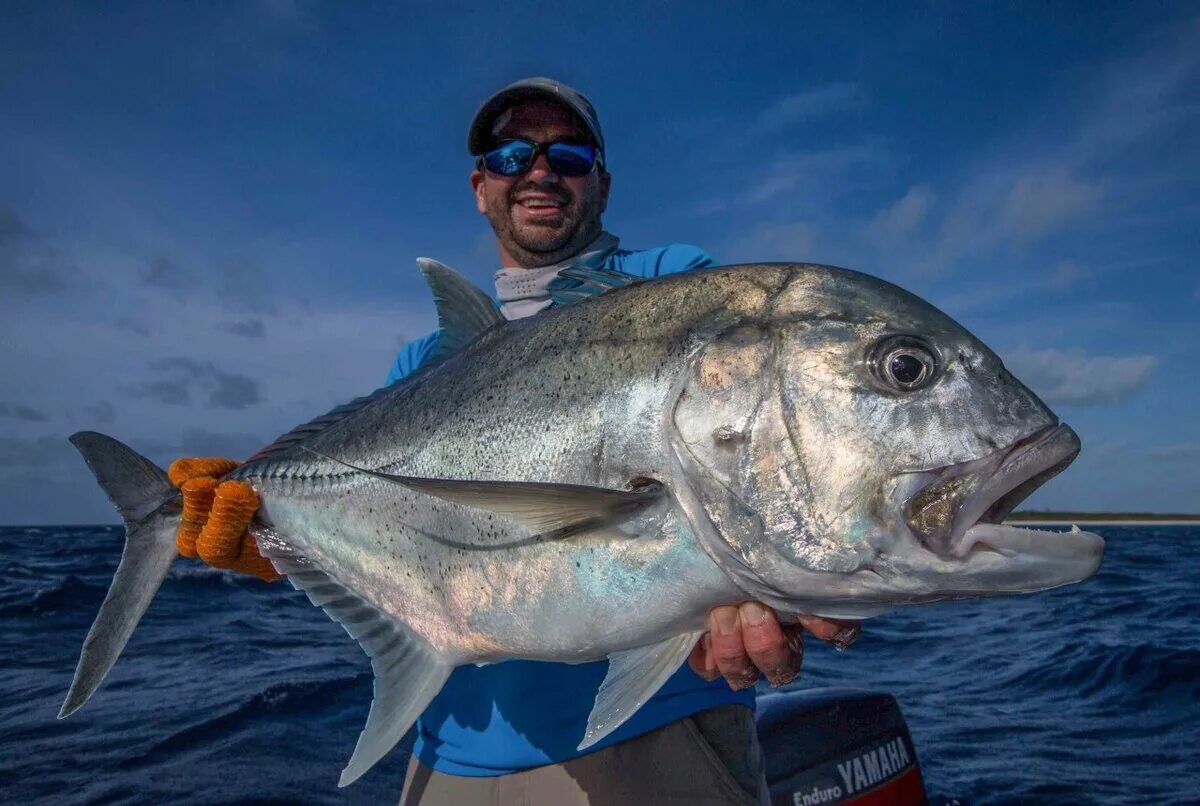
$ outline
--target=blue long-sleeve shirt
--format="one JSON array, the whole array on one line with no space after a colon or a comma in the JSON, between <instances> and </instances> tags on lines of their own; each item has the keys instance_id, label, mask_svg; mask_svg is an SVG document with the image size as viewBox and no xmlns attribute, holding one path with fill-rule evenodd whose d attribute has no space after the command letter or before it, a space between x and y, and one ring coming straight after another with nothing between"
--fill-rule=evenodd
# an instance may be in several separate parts
<instances>
[{"instance_id":1,"label":"blue long-sleeve shirt","mask_svg":"<svg viewBox=\"0 0 1200 806\"><path fill-rule=\"evenodd\" d=\"M577 750L596 693L607 671L607 661L574 665L521 660L480 667L458 667L418 721L415 755L426 765L444 773L478 777L501 775L574 758L584 754ZM684 665L630 720L585 753L623 741L703 710L731 703L754 705L753 689L733 693L723 679L708 683ZM712 266L716 263L705 251L690 245L676 244L642 251L616 250L604 260L601 268L649 278ZM401 350L388 375L388 385L416 371L437 346L437 332L411 342Z\"/></svg>"}]
</instances>

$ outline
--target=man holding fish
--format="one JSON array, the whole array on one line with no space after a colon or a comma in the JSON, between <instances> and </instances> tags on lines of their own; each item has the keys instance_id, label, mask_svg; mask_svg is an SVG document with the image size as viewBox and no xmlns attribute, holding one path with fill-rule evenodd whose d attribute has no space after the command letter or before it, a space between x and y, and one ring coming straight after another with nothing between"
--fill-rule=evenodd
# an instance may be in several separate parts
<instances>
[{"instance_id":1,"label":"man holding fish","mask_svg":"<svg viewBox=\"0 0 1200 806\"><path fill-rule=\"evenodd\" d=\"M607 665L604 661L576 666L517 660L489 667L459 667L422 718L404 802L416 802L414 787L421 787L439 803L452 792L465 803L477 800L472 794L560 780L568 791L573 770L596 779L580 793L581 802L606 802L604 777L613 776L612 801L670 791L681 798L719 802L743 800L743 793L730 790L728 799L709 787L691 755L706 760L694 742L707 742L736 786L755 799L762 766L752 717L753 685L762 674L775 686L790 681L799 673L802 651L800 625L782 629L773 611L753 601L713 609L709 629L684 668L621 729L583 754L576 750L577 739ZM575 89L547 78L531 78L507 86L483 102L469 127L468 148L477 161L470 178L478 211L486 216L495 234L501 268L495 275L498 300L508 320L532 315L555 304L553 293L559 272L567 266L583 266L653 277L712 266L716 262L698 247L680 244L640 251L621 249L616 238L602 229L601 217L607 203L612 179L604 163L604 137L593 105ZM416 370L437 345L436 333L405 346L387 378L391 384ZM802 621L818 637L847 644L856 636L856 628L813 617ZM446 775L489 777L514 776L514 781L446 780ZM491 713L483 721L455 718L456 714ZM663 775L679 779L663 790ZM548 764L562 768L532 770Z\"/></svg>"},{"instance_id":2,"label":"man holding fish","mask_svg":"<svg viewBox=\"0 0 1200 806\"><path fill-rule=\"evenodd\" d=\"M386 756L413 723L420 723L403 802L755 803L765 796L749 688L761 673L776 684L795 677L800 659L798 634L781 628L777 613L844 647L857 635L854 621L904 605L1043 590L1087 579L1100 567L1104 540L1086 532L1049 533L1003 524L1016 505L1076 458L1080 440L974 336L929 303L878 278L835 266L759 263L698 272L712 260L694 246L625 251L600 227L610 185L600 128L591 105L574 90L544 78L508 86L482 106L469 129L476 203L495 229L501 263L495 300L440 262L418 258L438 309L439 332L405 347L385 388L293 429L239 466L180 479L103 433L79 432L71 438L126 522L126 550L87 639L60 717L79 709L105 678L179 553L267 577L283 574L361 644L376 673L372 709L340 783L350 784Z\"/></svg>"},{"instance_id":3,"label":"man holding fish","mask_svg":"<svg viewBox=\"0 0 1200 806\"><path fill-rule=\"evenodd\" d=\"M403 803L497 802L618 803L673 798L692 802L753 803L763 797L762 760L753 722L753 685L763 675L773 686L789 682L800 672L803 628L844 648L857 636L857 626L814 617L800 617L800 623L781 627L773 610L751 600L712 609L708 629L685 665L621 728L583 752L576 748L596 692L605 676L607 661L573 665L517 660L493 665L458 667L419 721L417 742L408 772ZM487 218L496 236L500 269L494 277L501 311L508 320L530 316L557 304L555 293L572 285L558 276L565 267L588 267L650 278L716 265L712 257L697 247L681 244L636 251L624 249L601 225L611 186L600 123L592 104L577 90L548 78L529 78L503 88L483 102L469 126L468 147L476 162L470 178L478 211ZM438 332L405 345L390 371L388 385L411 375L438 349Z\"/></svg>"}]
</instances>

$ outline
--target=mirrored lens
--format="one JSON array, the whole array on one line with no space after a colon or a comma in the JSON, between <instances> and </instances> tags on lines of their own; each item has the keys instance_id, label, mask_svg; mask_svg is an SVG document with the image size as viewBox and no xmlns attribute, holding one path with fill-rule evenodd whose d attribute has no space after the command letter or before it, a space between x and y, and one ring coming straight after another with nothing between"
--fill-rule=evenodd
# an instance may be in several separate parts
<instances>
[{"instance_id":1,"label":"mirrored lens","mask_svg":"<svg viewBox=\"0 0 1200 806\"><path fill-rule=\"evenodd\" d=\"M595 161L596 153L595 148L589 145L562 143L552 143L547 150L547 157L552 170L562 175L576 177L588 174L592 169Z\"/></svg>"},{"instance_id":2,"label":"mirrored lens","mask_svg":"<svg viewBox=\"0 0 1200 806\"><path fill-rule=\"evenodd\" d=\"M534 148L533 144L523 141L509 141L484 155L484 162L487 169L494 173L506 176L516 176L529 170L533 160Z\"/></svg>"}]
</instances>

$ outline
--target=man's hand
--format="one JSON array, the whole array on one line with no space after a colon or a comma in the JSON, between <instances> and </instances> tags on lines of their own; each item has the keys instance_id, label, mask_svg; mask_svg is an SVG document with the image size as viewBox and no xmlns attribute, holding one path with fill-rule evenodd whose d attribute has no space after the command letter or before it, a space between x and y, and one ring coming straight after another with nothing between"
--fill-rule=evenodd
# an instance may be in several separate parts
<instances>
[{"instance_id":1,"label":"man's hand","mask_svg":"<svg viewBox=\"0 0 1200 806\"><path fill-rule=\"evenodd\" d=\"M754 684L762 673L774 687L794 680L799 673L803 654L803 630L807 630L819 639L832 642L840 649L846 648L858 638L859 623L832 620L813 616L797 615L797 624L781 626L774 611L757 602L749 601L736 606L723 606L712 609L709 614L709 632L704 634L689 657L689 665L700 676L711 681L723 675L734 690L744 689Z\"/></svg>"}]
</instances>

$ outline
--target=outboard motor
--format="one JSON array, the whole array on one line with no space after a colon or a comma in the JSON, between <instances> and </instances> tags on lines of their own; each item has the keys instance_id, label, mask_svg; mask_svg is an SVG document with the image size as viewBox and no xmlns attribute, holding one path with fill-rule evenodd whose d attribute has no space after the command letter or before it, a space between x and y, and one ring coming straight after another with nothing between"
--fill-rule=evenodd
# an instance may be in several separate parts
<instances>
[{"instance_id":1,"label":"outboard motor","mask_svg":"<svg viewBox=\"0 0 1200 806\"><path fill-rule=\"evenodd\" d=\"M757 727L765 758L766 774L774 806L822 806L840 804L859 806L915 806L926 802L925 789L910 734L895 699L890 694L843 688L760 691L757 700Z\"/></svg>"}]
</instances>

